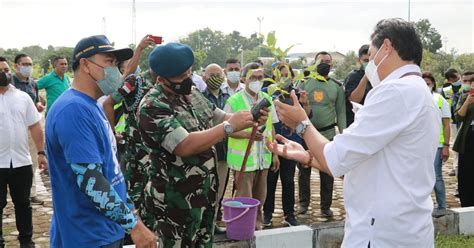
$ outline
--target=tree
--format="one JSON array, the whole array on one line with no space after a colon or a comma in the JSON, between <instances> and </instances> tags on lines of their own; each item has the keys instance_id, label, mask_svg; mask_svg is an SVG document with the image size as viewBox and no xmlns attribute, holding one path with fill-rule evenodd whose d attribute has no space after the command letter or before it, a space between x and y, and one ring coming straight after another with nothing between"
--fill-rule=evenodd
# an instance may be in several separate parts
<instances>
[{"instance_id":1,"label":"tree","mask_svg":"<svg viewBox=\"0 0 474 248\"><path fill-rule=\"evenodd\" d=\"M335 70L333 77L339 80L344 80L347 76L352 70L357 68L357 61L358 57L354 51L349 51L346 55L346 56L344 60L341 64L334 64Z\"/></svg>"},{"instance_id":2,"label":"tree","mask_svg":"<svg viewBox=\"0 0 474 248\"><path fill-rule=\"evenodd\" d=\"M422 42L423 47L427 49L432 53L436 53L442 46L441 36L435 28L431 26L431 24L428 19L422 19L415 23L414 22L415 29L420 38Z\"/></svg>"},{"instance_id":3,"label":"tree","mask_svg":"<svg viewBox=\"0 0 474 248\"><path fill-rule=\"evenodd\" d=\"M188 45L194 50L198 49L204 52L207 56L204 62L205 66L211 63L216 63L222 66L224 65L225 61L231 54L231 49L230 40L225 36L223 32L219 31L214 31L209 28L205 28L191 33L186 37L181 39L180 42Z\"/></svg>"},{"instance_id":4,"label":"tree","mask_svg":"<svg viewBox=\"0 0 474 248\"><path fill-rule=\"evenodd\" d=\"M205 66L205 62L207 58L207 54L203 51L199 49L195 49L194 52L195 62L193 66L193 71L201 71L207 64Z\"/></svg>"}]
</instances>

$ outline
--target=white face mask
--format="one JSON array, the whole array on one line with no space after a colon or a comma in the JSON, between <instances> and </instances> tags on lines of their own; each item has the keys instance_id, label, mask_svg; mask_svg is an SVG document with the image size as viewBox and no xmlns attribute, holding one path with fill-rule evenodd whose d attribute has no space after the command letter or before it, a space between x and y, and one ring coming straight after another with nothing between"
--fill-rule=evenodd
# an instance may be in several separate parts
<instances>
[{"instance_id":1,"label":"white face mask","mask_svg":"<svg viewBox=\"0 0 474 248\"><path fill-rule=\"evenodd\" d=\"M263 82L259 81L254 81L249 83L249 89L252 91L256 94L258 94L260 91L263 85Z\"/></svg>"},{"instance_id":2,"label":"white face mask","mask_svg":"<svg viewBox=\"0 0 474 248\"><path fill-rule=\"evenodd\" d=\"M28 78L32 75L33 69L33 67L31 66L20 66L20 68L19 73L23 76L27 78Z\"/></svg>"},{"instance_id":3,"label":"white face mask","mask_svg":"<svg viewBox=\"0 0 474 248\"><path fill-rule=\"evenodd\" d=\"M365 69L365 73L373 88L380 84L381 81L377 72L378 68L382 63L388 56L387 54L383 59L382 59L378 65L375 65L375 60L380 50L383 48L384 44L382 44L382 45L377 52L372 60L369 61Z\"/></svg>"},{"instance_id":4,"label":"white face mask","mask_svg":"<svg viewBox=\"0 0 474 248\"><path fill-rule=\"evenodd\" d=\"M229 71L231 72L227 72L227 79L231 82L235 84L235 83L239 82L240 78L240 72L238 71Z\"/></svg>"}]
</instances>

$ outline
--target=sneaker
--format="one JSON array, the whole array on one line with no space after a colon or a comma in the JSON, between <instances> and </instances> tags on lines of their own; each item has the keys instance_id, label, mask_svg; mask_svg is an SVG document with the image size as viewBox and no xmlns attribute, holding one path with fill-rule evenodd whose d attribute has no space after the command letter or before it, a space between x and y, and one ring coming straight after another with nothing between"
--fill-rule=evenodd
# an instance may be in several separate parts
<instances>
[{"instance_id":1,"label":"sneaker","mask_svg":"<svg viewBox=\"0 0 474 248\"><path fill-rule=\"evenodd\" d=\"M284 219L283 223L286 224L291 227L292 226L298 226L299 224L296 219L294 215L289 215Z\"/></svg>"},{"instance_id":2,"label":"sneaker","mask_svg":"<svg viewBox=\"0 0 474 248\"><path fill-rule=\"evenodd\" d=\"M271 223L272 218L273 217L264 215L263 225L264 227L268 227L272 225L272 221Z\"/></svg>"},{"instance_id":3,"label":"sneaker","mask_svg":"<svg viewBox=\"0 0 474 248\"><path fill-rule=\"evenodd\" d=\"M321 212L322 216L327 217L332 217L333 215L333 211L329 209L325 210L321 210Z\"/></svg>"},{"instance_id":4,"label":"sneaker","mask_svg":"<svg viewBox=\"0 0 474 248\"><path fill-rule=\"evenodd\" d=\"M30 198L31 204L36 205L43 205L44 201L35 196Z\"/></svg>"},{"instance_id":5,"label":"sneaker","mask_svg":"<svg viewBox=\"0 0 474 248\"><path fill-rule=\"evenodd\" d=\"M300 206L299 211L298 209L298 214L306 214L308 211L308 207Z\"/></svg>"}]
</instances>

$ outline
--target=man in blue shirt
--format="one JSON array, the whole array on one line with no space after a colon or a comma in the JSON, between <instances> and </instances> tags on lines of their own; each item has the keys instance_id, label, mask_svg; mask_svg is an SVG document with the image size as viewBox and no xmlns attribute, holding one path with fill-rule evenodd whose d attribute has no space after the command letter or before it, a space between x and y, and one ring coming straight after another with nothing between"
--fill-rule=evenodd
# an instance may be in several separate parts
<instances>
[{"instance_id":1,"label":"man in blue shirt","mask_svg":"<svg viewBox=\"0 0 474 248\"><path fill-rule=\"evenodd\" d=\"M51 221L51 247L122 247L125 232L129 232L137 247L156 247L156 236L134 215L134 206L127 196L125 181L114 151L116 147L112 129L109 124L102 109L97 105L97 99L103 95L109 95L120 86L120 73L116 66L118 61L129 59L133 54L132 49L114 49L106 37L102 35L83 38L75 47L73 53L72 67L75 74L70 90L63 93L52 107L48 114L46 123L47 153L51 161L50 172L54 214Z\"/></svg>"}]
</instances>

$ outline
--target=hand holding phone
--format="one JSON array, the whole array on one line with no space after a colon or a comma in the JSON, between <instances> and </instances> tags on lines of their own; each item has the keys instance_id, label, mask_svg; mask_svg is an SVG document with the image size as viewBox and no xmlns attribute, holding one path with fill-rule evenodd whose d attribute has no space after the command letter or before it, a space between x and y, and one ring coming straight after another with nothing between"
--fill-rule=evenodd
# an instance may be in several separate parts
<instances>
[{"instance_id":1,"label":"hand holding phone","mask_svg":"<svg viewBox=\"0 0 474 248\"><path fill-rule=\"evenodd\" d=\"M149 38L153 39L154 43L157 44L162 44L163 41L161 36L156 36L150 35Z\"/></svg>"}]
</instances>

